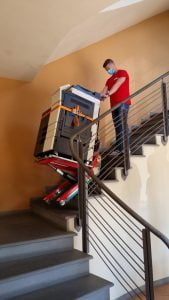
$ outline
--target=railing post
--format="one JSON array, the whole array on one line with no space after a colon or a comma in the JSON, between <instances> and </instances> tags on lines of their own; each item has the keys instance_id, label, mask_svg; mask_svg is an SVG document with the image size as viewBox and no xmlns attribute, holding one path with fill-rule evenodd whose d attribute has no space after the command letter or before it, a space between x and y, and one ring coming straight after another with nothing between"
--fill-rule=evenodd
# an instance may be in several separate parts
<instances>
[{"instance_id":1,"label":"railing post","mask_svg":"<svg viewBox=\"0 0 169 300\"><path fill-rule=\"evenodd\" d=\"M86 204L87 198L87 186L85 176L85 172L82 166L79 163L78 176L78 199L79 217L80 223L82 227L82 248L84 253L88 253L89 252L88 237L88 225L87 206L87 202ZM83 162L83 145L80 139L78 141L78 149L79 157Z\"/></svg>"},{"instance_id":2,"label":"railing post","mask_svg":"<svg viewBox=\"0 0 169 300\"><path fill-rule=\"evenodd\" d=\"M144 261L145 271L145 275L146 293L146 300L154 300L154 292L153 275L152 258L151 244L150 231L146 228L142 230L143 242Z\"/></svg>"},{"instance_id":3,"label":"railing post","mask_svg":"<svg viewBox=\"0 0 169 300\"><path fill-rule=\"evenodd\" d=\"M129 134L127 120L127 116L128 112L126 110L122 110L122 122L123 134L122 132L123 144L124 160L124 167L122 171L123 173L124 178L126 178L128 175L128 171L130 168L130 153L129 148L130 150L129 143Z\"/></svg>"},{"instance_id":4,"label":"railing post","mask_svg":"<svg viewBox=\"0 0 169 300\"><path fill-rule=\"evenodd\" d=\"M164 135L162 136L162 140L163 144L166 144L168 140L169 132L169 118L168 111L167 98L167 94L166 83L163 81L162 80L161 87L162 101L163 117L164 131Z\"/></svg>"}]
</instances>

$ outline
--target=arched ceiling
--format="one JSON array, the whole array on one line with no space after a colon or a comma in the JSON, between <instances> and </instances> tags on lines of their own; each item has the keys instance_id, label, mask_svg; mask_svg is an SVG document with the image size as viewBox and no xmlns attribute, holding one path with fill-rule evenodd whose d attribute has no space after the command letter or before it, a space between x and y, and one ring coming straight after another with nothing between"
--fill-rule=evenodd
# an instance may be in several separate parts
<instances>
[{"instance_id":1,"label":"arched ceiling","mask_svg":"<svg viewBox=\"0 0 169 300\"><path fill-rule=\"evenodd\" d=\"M98 41L104 38L142 21L152 16L169 9L169 0L130 0L133 4L129 5L129 0L87 0L83 1L75 0L64 0L60 1L56 0L0 0L0 77L5 77L23 80L32 80L42 66L47 63L62 57Z\"/></svg>"}]
</instances>

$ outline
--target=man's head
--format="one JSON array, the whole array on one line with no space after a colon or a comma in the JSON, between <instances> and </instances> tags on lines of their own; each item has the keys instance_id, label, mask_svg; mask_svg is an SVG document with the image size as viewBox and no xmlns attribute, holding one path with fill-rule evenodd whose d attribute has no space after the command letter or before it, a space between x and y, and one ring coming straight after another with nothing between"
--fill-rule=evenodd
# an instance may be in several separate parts
<instances>
[{"instance_id":1,"label":"man's head","mask_svg":"<svg viewBox=\"0 0 169 300\"><path fill-rule=\"evenodd\" d=\"M108 74L112 75L116 73L117 69L115 64L113 60L111 59L106 59L103 65L103 69L104 67L105 69L108 73Z\"/></svg>"}]
</instances>

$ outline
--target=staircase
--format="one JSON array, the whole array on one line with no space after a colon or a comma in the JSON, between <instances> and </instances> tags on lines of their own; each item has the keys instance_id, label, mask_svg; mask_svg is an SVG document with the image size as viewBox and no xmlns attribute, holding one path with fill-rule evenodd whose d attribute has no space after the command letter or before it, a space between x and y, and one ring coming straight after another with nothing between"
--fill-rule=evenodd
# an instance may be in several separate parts
<instances>
[{"instance_id":1,"label":"staircase","mask_svg":"<svg viewBox=\"0 0 169 300\"><path fill-rule=\"evenodd\" d=\"M130 155L133 156L140 156L144 157L143 145L157 145L157 141L156 137L157 135L161 135L161 137L164 133L163 121L163 117L162 113L157 113L159 112L154 113L150 112L148 116L142 120L141 120L140 124L133 125L133 126L130 133L130 145L131 143L130 151ZM124 159L123 154L122 154L118 156L114 156L111 154L113 151L114 146L111 146L107 149L102 151L102 157L103 155L101 171L99 177L100 180L115 180L117 179L116 174L116 169L119 168L123 168L124 166ZM169 117L169 110L168 112L168 119Z\"/></svg>"},{"instance_id":2,"label":"staircase","mask_svg":"<svg viewBox=\"0 0 169 300\"><path fill-rule=\"evenodd\" d=\"M109 181L126 180L130 174L131 162L133 156L140 157L144 157L144 144L157 146L157 136L160 136L163 145L167 145L169 133L169 72L167 72L145 86L130 96L132 103L129 114L127 125L125 112L122 112L122 117L117 121L122 123L123 130L120 142L123 146L123 152L118 155L114 155L115 145L115 135L114 126L112 120L112 110L116 109L119 105L107 111L89 125L81 129L71 137L70 144L73 157L79 162L79 196L78 210L80 222L82 223L82 235L83 253L92 253L95 262L95 269L98 263L107 269L106 278L113 278L114 286L112 290L111 299L126 299L155 300L155 284L153 276L152 243L152 238L156 237L159 241L169 248L169 240L165 235L150 224L130 207L126 201L119 198L113 191L113 187ZM85 130L96 123L99 123L99 130L98 135L92 136L93 140L98 140L101 145L101 154L102 162L101 171L98 177L91 172L83 159L87 151L82 142L81 136L85 134ZM90 176L92 183L89 188L85 182L86 176ZM100 189L101 193L93 193L96 188ZM75 141L78 141L79 148L74 147ZM130 140L128 137L128 124L130 129ZM121 172L121 178L119 178L119 169ZM167 253L164 259L168 260ZM124 103L130 99L123 100ZM83 153L80 151L83 147Z\"/></svg>"},{"instance_id":3,"label":"staircase","mask_svg":"<svg viewBox=\"0 0 169 300\"><path fill-rule=\"evenodd\" d=\"M29 212L13 214L13 215L0 216L0 300L8 299L23 300L30 299L49 300L56 299L61 300L86 299L109 300L109 290L112 285L112 283L89 273L89 262L93 257L80 251L73 249L73 239L76 233L61 230L53 223L46 220L30 211Z\"/></svg>"},{"instance_id":4,"label":"staircase","mask_svg":"<svg viewBox=\"0 0 169 300\"><path fill-rule=\"evenodd\" d=\"M48 299L69 300L77 299L90 300L129 299L154 300L154 294L155 286L153 278L151 238L155 236L163 245L169 247L169 239L161 232L155 228L127 205L125 199L121 200L106 184L107 180L117 180L117 174L120 169L122 176L120 180L126 179L130 175L131 161L132 156L144 157L144 144L157 146L157 135L160 136L163 144L167 144L169 133L169 71L141 89L131 96L136 104L131 106L129 118L130 132L130 146L126 134L125 121L122 141L124 148L123 153L117 156L113 155L115 135L114 128L111 118L111 109L90 124L91 127L94 123L104 121L99 131L99 136L102 146L101 152L102 164L100 175L97 177L91 173L82 157L74 147L74 140L78 140L79 149L83 147L83 156L86 150L80 139L81 134L85 131L85 127L78 131L71 139L70 144L73 156L79 164L79 196L64 207L53 204L49 206L43 202L41 198L31 199L31 211L0 217L0 300L10 299L17 300L37 299L44 300ZM73 246L75 236L74 229L80 230L82 224L82 239L79 233L83 251L75 250ZM109 278L103 275L102 266L108 270L110 280L106 280L100 277ZM95 266L94 272L101 277L89 273L89 264ZM85 182L86 174L92 179L89 187ZM118 297L113 296L115 287L120 291ZM96 136L92 137L96 140Z\"/></svg>"}]
</instances>

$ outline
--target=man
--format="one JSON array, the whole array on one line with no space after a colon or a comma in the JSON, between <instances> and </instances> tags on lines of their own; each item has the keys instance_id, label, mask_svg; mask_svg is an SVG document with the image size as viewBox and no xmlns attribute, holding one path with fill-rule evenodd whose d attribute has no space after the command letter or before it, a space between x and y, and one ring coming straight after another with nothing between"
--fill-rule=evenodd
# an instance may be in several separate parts
<instances>
[{"instance_id":1,"label":"man","mask_svg":"<svg viewBox=\"0 0 169 300\"><path fill-rule=\"evenodd\" d=\"M108 74L112 76L107 80L105 86L102 91L101 94L101 100L103 100L109 96L110 98L110 102L111 108L119 104L124 100L130 96L129 85L129 76L126 70L118 70L113 60L111 59L106 59L103 65L103 67L108 73ZM129 108L132 102L129 100L126 102L121 104L119 107L112 111L112 116L115 128L116 136L116 145L114 154L119 154L124 151L123 150L123 126L122 113L124 110L126 118L125 121L127 125L127 119Z\"/></svg>"}]
</instances>

